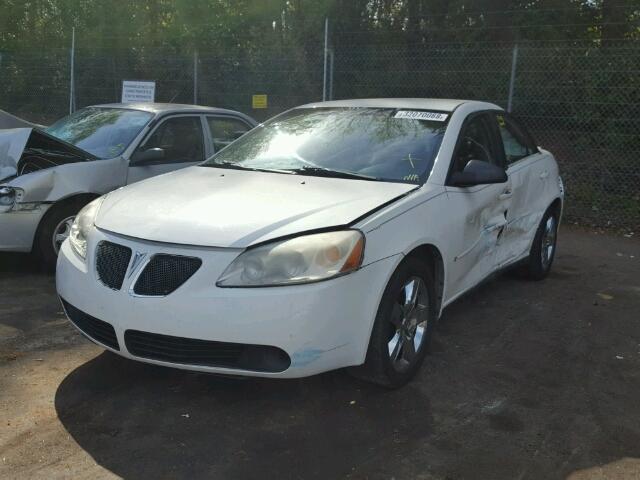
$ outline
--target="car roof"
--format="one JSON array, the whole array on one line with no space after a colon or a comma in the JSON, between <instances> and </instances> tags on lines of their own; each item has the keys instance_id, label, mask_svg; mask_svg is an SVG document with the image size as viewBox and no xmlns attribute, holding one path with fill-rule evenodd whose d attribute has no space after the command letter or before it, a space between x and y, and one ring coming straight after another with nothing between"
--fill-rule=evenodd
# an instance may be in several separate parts
<instances>
[{"instance_id":1,"label":"car roof","mask_svg":"<svg viewBox=\"0 0 640 480\"><path fill-rule=\"evenodd\" d=\"M201 113L230 113L237 114L237 111L207 106L170 103L132 102L134 103L116 103L93 105L91 107L104 108L116 108L145 111L156 114L173 113L177 112L184 113L194 112Z\"/></svg>"},{"instance_id":2,"label":"car roof","mask_svg":"<svg viewBox=\"0 0 640 480\"><path fill-rule=\"evenodd\" d=\"M337 100L312 103L300 106L299 108L336 107L352 107L375 108L393 108L431 110L451 112L462 104L470 104L481 109L502 109L498 106L490 103L472 100L452 99L420 98L369 98L367 99L357 99Z\"/></svg>"}]
</instances>

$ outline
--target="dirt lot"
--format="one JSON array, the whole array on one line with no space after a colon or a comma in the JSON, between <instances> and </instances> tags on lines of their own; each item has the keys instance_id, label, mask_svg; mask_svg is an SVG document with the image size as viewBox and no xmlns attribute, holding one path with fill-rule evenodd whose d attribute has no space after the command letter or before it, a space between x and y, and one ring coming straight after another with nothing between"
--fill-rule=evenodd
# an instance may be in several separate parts
<instances>
[{"instance_id":1,"label":"dirt lot","mask_svg":"<svg viewBox=\"0 0 640 480\"><path fill-rule=\"evenodd\" d=\"M234 380L138 364L107 353L80 337L64 318L55 296L53 277L37 273L27 256L0 255L0 478L270 478L521 479L640 479L640 240L563 229L555 269L548 280L534 284L506 274L488 282L446 310L438 328L430 356L415 382L397 391L387 391L357 382L341 371L296 381Z\"/></svg>"}]
</instances>

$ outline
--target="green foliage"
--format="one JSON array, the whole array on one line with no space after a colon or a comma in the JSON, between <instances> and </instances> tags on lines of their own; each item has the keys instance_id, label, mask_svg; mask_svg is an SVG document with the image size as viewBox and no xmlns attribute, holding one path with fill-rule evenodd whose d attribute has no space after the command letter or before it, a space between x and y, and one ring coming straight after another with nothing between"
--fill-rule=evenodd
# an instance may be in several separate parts
<instances>
[{"instance_id":1,"label":"green foliage","mask_svg":"<svg viewBox=\"0 0 640 480\"><path fill-rule=\"evenodd\" d=\"M336 98L386 96L452 97L485 99L506 106L513 45L520 45L513 111L522 117L542 145L556 153L566 178L570 215L601 223L640 225L638 174L640 99L640 4L635 0L113 0L0 0L0 108L44 124L69 111L70 47L73 27L76 39L75 76L77 106L119 101L122 79L156 80L158 101L194 102L194 65L198 70L197 102L244 111L261 120L293 106L322 99L324 18L330 17L330 46L335 53L334 94ZM269 109L251 110L251 94L268 93Z\"/></svg>"}]
</instances>

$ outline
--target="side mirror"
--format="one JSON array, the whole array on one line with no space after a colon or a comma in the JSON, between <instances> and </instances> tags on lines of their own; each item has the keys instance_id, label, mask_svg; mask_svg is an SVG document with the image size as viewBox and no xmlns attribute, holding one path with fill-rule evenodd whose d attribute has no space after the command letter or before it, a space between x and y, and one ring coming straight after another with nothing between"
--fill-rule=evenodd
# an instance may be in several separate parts
<instances>
[{"instance_id":1,"label":"side mirror","mask_svg":"<svg viewBox=\"0 0 640 480\"><path fill-rule=\"evenodd\" d=\"M451 175L451 185L459 187L468 187L478 185L488 184L505 183L508 179L506 172L501 168L493 164L484 161L476 160L470 160L466 165L462 172L456 172Z\"/></svg>"},{"instance_id":2,"label":"side mirror","mask_svg":"<svg viewBox=\"0 0 640 480\"><path fill-rule=\"evenodd\" d=\"M131 159L131 163L137 165L144 165L165 159L165 150L161 148L152 148L142 151L137 151L132 155Z\"/></svg>"}]
</instances>

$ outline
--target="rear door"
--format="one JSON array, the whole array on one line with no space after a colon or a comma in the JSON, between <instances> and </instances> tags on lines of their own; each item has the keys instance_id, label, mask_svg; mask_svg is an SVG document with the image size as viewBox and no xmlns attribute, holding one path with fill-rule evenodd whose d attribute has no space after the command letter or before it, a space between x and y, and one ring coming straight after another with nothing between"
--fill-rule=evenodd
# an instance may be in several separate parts
<instances>
[{"instance_id":1,"label":"rear door","mask_svg":"<svg viewBox=\"0 0 640 480\"><path fill-rule=\"evenodd\" d=\"M511 203L510 186L507 182L498 184L479 185L468 187L446 186L448 201L448 210L442 214L448 216L449 231L447 233L454 257L449 269L447 286L452 298L477 284L495 269L497 246L506 224L506 215ZM452 160L449 176L454 172L462 170L470 160L479 160L488 162L503 168L503 157L501 153L496 131L492 124L495 120L492 112L482 112L469 115L463 124Z\"/></svg>"},{"instance_id":2,"label":"rear door","mask_svg":"<svg viewBox=\"0 0 640 480\"><path fill-rule=\"evenodd\" d=\"M182 115L172 115L164 118L151 130L132 155L129 167L127 183L132 183L147 178L196 164L204 161L206 148L202 116L197 114L186 114ZM161 149L163 153L162 158L140 161L136 161L136 155L153 149Z\"/></svg>"},{"instance_id":3,"label":"rear door","mask_svg":"<svg viewBox=\"0 0 640 480\"><path fill-rule=\"evenodd\" d=\"M538 214L540 199L543 193L540 187L546 178L539 170L541 155L528 133L511 116L504 112L497 112L493 115L494 127L498 131L501 151L505 159L507 173L510 183L511 204L506 214L507 223L499 241L496 257L496 262L498 267L504 266L525 255L528 251L540 219Z\"/></svg>"}]
</instances>

